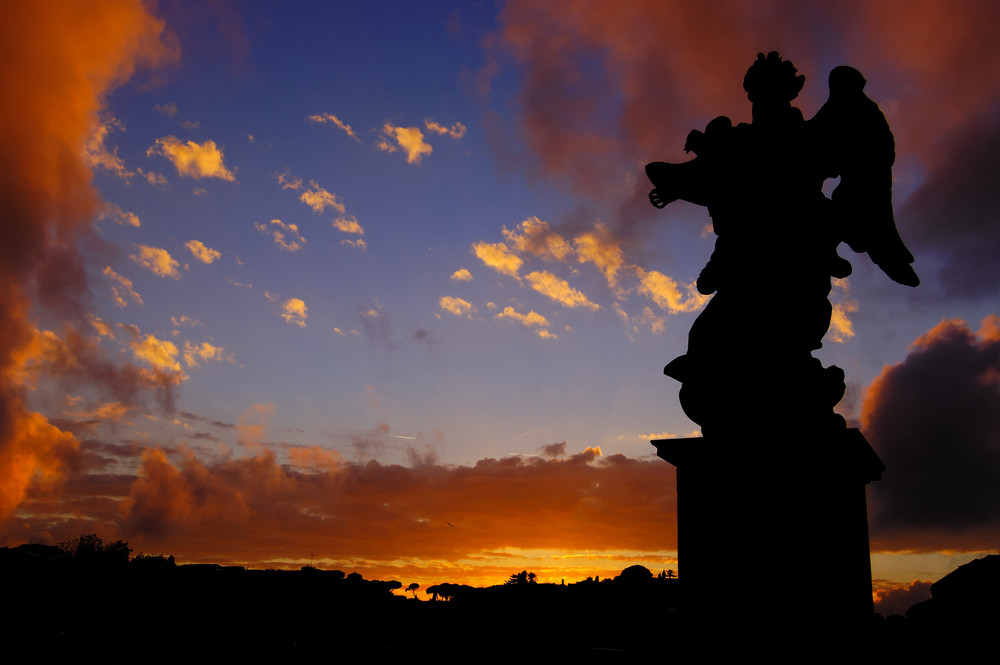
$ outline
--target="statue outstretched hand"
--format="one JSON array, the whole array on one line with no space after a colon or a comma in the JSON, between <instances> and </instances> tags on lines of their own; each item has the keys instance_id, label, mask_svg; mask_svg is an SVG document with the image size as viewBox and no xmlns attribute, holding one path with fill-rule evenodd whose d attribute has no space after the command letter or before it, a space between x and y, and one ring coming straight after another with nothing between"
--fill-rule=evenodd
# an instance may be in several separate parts
<instances>
[{"instance_id":1,"label":"statue outstretched hand","mask_svg":"<svg viewBox=\"0 0 1000 665\"><path fill-rule=\"evenodd\" d=\"M657 209L661 209L673 201L677 200L677 196L671 196L661 188L655 188L649 192L649 199L652 205Z\"/></svg>"}]
</instances>

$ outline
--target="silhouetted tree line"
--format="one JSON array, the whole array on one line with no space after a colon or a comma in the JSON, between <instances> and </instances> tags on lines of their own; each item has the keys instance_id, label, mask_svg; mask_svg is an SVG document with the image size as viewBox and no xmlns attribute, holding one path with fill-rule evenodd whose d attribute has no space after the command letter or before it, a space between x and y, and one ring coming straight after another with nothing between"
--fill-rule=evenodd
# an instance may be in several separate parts
<instances>
[{"instance_id":1,"label":"silhouetted tree line","mask_svg":"<svg viewBox=\"0 0 1000 665\"><path fill-rule=\"evenodd\" d=\"M450 583L432 585L423 592L432 602L416 602L418 583L405 588L414 598L391 594L404 586L398 581L365 580L360 574L305 566L296 571L258 570L213 564L178 565L172 556L140 554L130 558L131 548L122 540L106 544L92 533L56 546L30 544L0 549L0 583L6 602L0 606L0 639L16 662L176 662L227 661L237 658L313 661L339 655L405 654L434 635L435 643L456 658L538 653L570 658L600 655L602 659L667 654L693 634L684 622L682 582L671 569L655 575L643 566L630 566L613 578L591 578L575 583L542 583L528 570L513 574L503 584L482 588ZM865 634L872 654L924 656L959 639L964 645L996 623L1000 557L988 557L984 565L964 567L938 583L941 598L914 606L906 617L873 618L870 634ZM755 610L752 597L742 607L719 609L727 627ZM783 621L776 616L773 639L781 637Z\"/></svg>"}]
</instances>

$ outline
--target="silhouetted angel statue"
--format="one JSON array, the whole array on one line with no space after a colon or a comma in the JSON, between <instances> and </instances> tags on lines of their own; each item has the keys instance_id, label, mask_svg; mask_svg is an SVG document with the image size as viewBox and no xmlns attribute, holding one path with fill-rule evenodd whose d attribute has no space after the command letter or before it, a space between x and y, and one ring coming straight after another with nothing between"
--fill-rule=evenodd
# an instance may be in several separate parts
<instances>
[{"instance_id":1,"label":"silhouetted angel statue","mask_svg":"<svg viewBox=\"0 0 1000 665\"><path fill-rule=\"evenodd\" d=\"M699 276L696 286L701 293L715 295L691 327L688 352L668 364L663 372L682 382L680 397L683 410L708 433L745 428L750 422L777 417L785 427L844 428L844 419L832 412L845 390L843 370L835 366L824 368L811 352L818 348L831 323L831 277L847 277L852 266L836 252L840 242L868 255L892 280L914 287L920 282L911 266L913 258L897 234L891 206L891 169L895 156L893 136L881 111L863 92L865 80L853 67L836 67L830 75L830 99L809 122L791 103L805 83L793 65L773 52L758 55L742 83L752 105L752 122L733 125L728 117L714 118L704 130L689 133L684 149L697 157L680 165L654 161L645 168L654 188L648 198L657 209L679 199L708 207L717 239L712 257ZM822 192L823 180L840 176L840 182L829 200Z\"/></svg>"}]
</instances>

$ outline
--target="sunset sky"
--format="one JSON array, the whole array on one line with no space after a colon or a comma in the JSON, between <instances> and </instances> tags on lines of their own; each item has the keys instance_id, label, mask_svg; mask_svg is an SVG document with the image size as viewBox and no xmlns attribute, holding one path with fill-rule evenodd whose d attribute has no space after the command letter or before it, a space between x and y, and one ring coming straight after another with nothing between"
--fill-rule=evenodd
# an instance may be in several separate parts
<instances>
[{"instance_id":1,"label":"sunset sky","mask_svg":"<svg viewBox=\"0 0 1000 665\"><path fill-rule=\"evenodd\" d=\"M644 163L685 160L684 137L718 115L750 121L741 79L758 51L777 50L807 78L797 104L809 118L826 99L829 69L847 63L861 70L896 135L894 202L898 225L923 282L917 290L899 286L845 246L855 274L834 287L835 323L817 356L847 372L848 393L838 410L865 433L889 469L869 491L874 576L881 590L933 579L1000 546L1000 211L996 196L1000 149L1000 5L981 2L393 2L3 2L0 24L0 176L0 544L57 543L90 531L148 553L261 567L321 566L404 582L490 584L529 568L544 582L612 574L631 564L677 569L674 468L653 456L649 438L698 435L661 367L686 349L688 329L704 302L691 286L715 243L706 210L679 202L660 212L648 205ZM787 303L777 285L759 283L759 327ZM762 412L751 433L782 432L783 422ZM824 591L798 589L802 604Z\"/></svg>"}]
</instances>

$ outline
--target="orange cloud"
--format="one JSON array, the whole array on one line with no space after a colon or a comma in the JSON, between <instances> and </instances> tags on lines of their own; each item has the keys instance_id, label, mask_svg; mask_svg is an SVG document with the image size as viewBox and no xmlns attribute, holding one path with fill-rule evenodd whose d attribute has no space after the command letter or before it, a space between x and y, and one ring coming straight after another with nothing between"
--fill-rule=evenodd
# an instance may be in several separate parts
<instances>
[{"instance_id":1,"label":"orange cloud","mask_svg":"<svg viewBox=\"0 0 1000 665\"><path fill-rule=\"evenodd\" d=\"M77 444L74 438L25 408L19 379L27 362L36 361L45 348L29 321L29 305L83 320L80 303L87 292L86 274L76 248L78 240L91 232L89 226L101 204L92 186L91 162L86 153L86 142L100 130L99 113L106 94L131 77L137 67L160 64L177 57L164 41L164 26L139 2L103 3L67 2L54 6L32 3L7 4L0 26L0 42L5 46L0 81L6 103L0 109L3 147L0 151L0 206L15 223L0 226L0 520L9 517L31 487L51 486L68 469Z\"/></svg>"},{"instance_id":2,"label":"orange cloud","mask_svg":"<svg viewBox=\"0 0 1000 665\"><path fill-rule=\"evenodd\" d=\"M217 260L221 257L221 252L208 247L198 240L190 240L184 245L200 263L210 264Z\"/></svg>"},{"instance_id":3,"label":"orange cloud","mask_svg":"<svg viewBox=\"0 0 1000 665\"><path fill-rule=\"evenodd\" d=\"M359 143L360 140L351 127L351 126L343 122L337 117L328 113L321 114L311 115L307 118L310 122L322 124L331 123L346 133L350 137Z\"/></svg>"},{"instance_id":4,"label":"orange cloud","mask_svg":"<svg viewBox=\"0 0 1000 665\"><path fill-rule=\"evenodd\" d=\"M326 451L307 448L288 453L294 469L283 466L272 451L211 466L190 456L172 463L162 451L148 450L143 454L142 469L122 507L122 529L138 542L170 544L172 552L188 556L260 558L302 556L302 551L340 559L357 557L379 561L397 560L403 542L409 558L455 562L506 548L638 552L654 553L676 549L671 469L660 460L644 462L617 455L604 459L597 448L561 459L528 458L482 459L473 466L448 467L431 464L408 467L349 463ZM336 529L318 527L335 523Z\"/></svg>"},{"instance_id":5,"label":"orange cloud","mask_svg":"<svg viewBox=\"0 0 1000 665\"><path fill-rule=\"evenodd\" d=\"M556 302L568 308L584 307L593 311L599 310L599 305L589 300L586 295L570 286L568 282L547 271L535 271L525 276L532 288Z\"/></svg>"},{"instance_id":6,"label":"orange cloud","mask_svg":"<svg viewBox=\"0 0 1000 665\"><path fill-rule=\"evenodd\" d=\"M190 140L183 142L173 136L167 136L156 140L156 144L147 151L147 155L159 154L170 160L174 165L180 175L197 179L208 178L217 178L227 181L235 181L235 174L225 166L223 152L212 139L199 144Z\"/></svg>"},{"instance_id":7,"label":"orange cloud","mask_svg":"<svg viewBox=\"0 0 1000 665\"><path fill-rule=\"evenodd\" d=\"M288 323L302 327L306 327L307 311L307 307L303 300L296 298L288 298L281 306L281 317Z\"/></svg>"},{"instance_id":8,"label":"orange cloud","mask_svg":"<svg viewBox=\"0 0 1000 665\"><path fill-rule=\"evenodd\" d=\"M125 211L116 204L106 204L100 215L100 219L109 219L119 225L127 225L136 228L141 227L141 221L137 215L131 212Z\"/></svg>"},{"instance_id":9,"label":"orange cloud","mask_svg":"<svg viewBox=\"0 0 1000 665\"><path fill-rule=\"evenodd\" d=\"M518 271L523 264L523 260L515 254L511 252L504 243L489 243L478 241L472 245L472 252L487 266L503 274L520 279Z\"/></svg>"},{"instance_id":10,"label":"orange cloud","mask_svg":"<svg viewBox=\"0 0 1000 665\"><path fill-rule=\"evenodd\" d=\"M536 328L535 332L544 339L555 339L557 336L551 333L548 329L550 325L548 320L543 316L532 310L527 314L518 313L512 306L506 306L503 311L496 314L494 318L506 318L514 320L520 323L526 327L532 327Z\"/></svg>"},{"instance_id":11,"label":"orange cloud","mask_svg":"<svg viewBox=\"0 0 1000 665\"><path fill-rule=\"evenodd\" d=\"M177 360L178 350L175 344L168 340L161 340L148 333L145 338L132 340L131 345L132 351L136 358L144 361L155 369L167 372L180 373L182 368Z\"/></svg>"},{"instance_id":12,"label":"orange cloud","mask_svg":"<svg viewBox=\"0 0 1000 665\"><path fill-rule=\"evenodd\" d=\"M447 135L456 140L461 139L465 135L467 128L461 122L457 122L449 128L430 119L425 119L425 128L430 132L440 135Z\"/></svg>"},{"instance_id":13,"label":"orange cloud","mask_svg":"<svg viewBox=\"0 0 1000 665\"><path fill-rule=\"evenodd\" d=\"M827 335L832 342L839 343L845 342L854 336L854 329L848 314L857 312L859 308L858 303L849 297L850 292L847 279L835 279L832 284L843 293L832 304L831 326Z\"/></svg>"},{"instance_id":14,"label":"orange cloud","mask_svg":"<svg viewBox=\"0 0 1000 665\"><path fill-rule=\"evenodd\" d=\"M123 308L127 306L128 302L126 296L134 300L139 306L143 306L143 298L133 289L133 282L129 279L117 273L109 266L104 269L103 274L115 283L111 287L115 302L116 307Z\"/></svg>"},{"instance_id":15,"label":"orange cloud","mask_svg":"<svg viewBox=\"0 0 1000 665\"><path fill-rule=\"evenodd\" d=\"M618 283L618 274L624 264L624 254L619 244L614 240L606 227L598 222L593 231L586 232L574 238L574 245L579 263L592 263L604 274L609 286L614 289Z\"/></svg>"},{"instance_id":16,"label":"orange cloud","mask_svg":"<svg viewBox=\"0 0 1000 665\"><path fill-rule=\"evenodd\" d=\"M223 348L212 344L208 342L204 342L197 344L187 341L183 345L183 359L187 367L198 367L200 362L215 361L225 361L231 363L235 363L235 358L231 354L227 354Z\"/></svg>"},{"instance_id":17,"label":"orange cloud","mask_svg":"<svg viewBox=\"0 0 1000 665\"><path fill-rule=\"evenodd\" d=\"M173 259L167 250L144 245L136 245L138 252L130 255L130 258L138 264L148 269L160 277L169 277L176 280L180 279L179 264L175 259Z\"/></svg>"},{"instance_id":18,"label":"orange cloud","mask_svg":"<svg viewBox=\"0 0 1000 665\"><path fill-rule=\"evenodd\" d=\"M708 301L709 297L698 293L694 284L685 285L682 289L674 279L657 271L647 271L637 267L636 271L640 280L639 293L645 295L662 309L672 313L696 311Z\"/></svg>"},{"instance_id":19,"label":"orange cloud","mask_svg":"<svg viewBox=\"0 0 1000 665\"><path fill-rule=\"evenodd\" d=\"M355 217L352 215L350 216L339 217L332 222L334 228L342 232L351 234L364 235L364 230Z\"/></svg>"},{"instance_id":20,"label":"orange cloud","mask_svg":"<svg viewBox=\"0 0 1000 665\"><path fill-rule=\"evenodd\" d=\"M442 310L459 317L466 316L471 317L472 313L477 311L476 307L464 299L450 296L444 296L439 299L439 306Z\"/></svg>"},{"instance_id":21,"label":"orange cloud","mask_svg":"<svg viewBox=\"0 0 1000 665\"><path fill-rule=\"evenodd\" d=\"M401 127L395 126L387 121L382 128L383 135L377 147L387 152L394 152L396 148L389 141L394 140L407 155L407 163L414 164L420 164L423 155L431 154L433 150L431 146L425 142L423 133L416 127Z\"/></svg>"},{"instance_id":22,"label":"orange cloud","mask_svg":"<svg viewBox=\"0 0 1000 665\"><path fill-rule=\"evenodd\" d=\"M269 225L262 223L255 223L254 227L260 232L271 236L275 243L283 250L293 252L300 250L306 241L300 233L296 224L287 224L278 219L272 219Z\"/></svg>"},{"instance_id":23,"label":"orange cloud","mask_svg":"<svg viewBox=\"0 0 1000 665\"><path fill-rule=\"evenodd\" d=\"M342 239L339 244L343 245L363 249L361 250L366 251L367 247L366 240L359 238L357 239Z\"/></svg>"},{"instance_id":24,"label":"orange cloud","mask_svg":"<svg viewBox=\"0 0 1000 665\"><path fill-rule=\"evenodd\" d=\"M547 222L534 216L525 219L512 230L503 227L502 232L505 238L518 253L534 255L546 260L565 261L573 249L564 237L552 230Z\"/></svg>"},{"instance_id":25,"label":"orange cloud","mask_svg":"<svg viewBox=\"0 0 1000 665\"><path fill-rule=\"evenodd\" d=\"M455 271L449 278L453 281L472 281L473 277L470 271L464 268Z\"/></svg>"},{"instance_id":26,"label":"orange cloud","mask_svg":"<svg viewBox=\"0 0 1000 665\"><path fill-rule=\"evenodd\" d=\"M331 207L342 215L346 212L346 208L337 195L326 190L320 186L314 181L310 181L309 189L303 192L300 196L300 200L312 209L316 213L322 213L327 207Z\"/></svg>"},{"instance_id":27,"label":"orange cloud","mask_svg":"<svg viewBox=\"0 0 1000 665\"><path fill-rule=\"evenodd\" d=\"M88 164L92 168L106 171L128 182L136 173L128 168L118 154L117 147L109 149L105 144L107 138L113 129L124 130L121 123L117 118L109 117L98 125L93 133L86 143L85 154Z\"/></svg>"}]
</instances>

